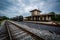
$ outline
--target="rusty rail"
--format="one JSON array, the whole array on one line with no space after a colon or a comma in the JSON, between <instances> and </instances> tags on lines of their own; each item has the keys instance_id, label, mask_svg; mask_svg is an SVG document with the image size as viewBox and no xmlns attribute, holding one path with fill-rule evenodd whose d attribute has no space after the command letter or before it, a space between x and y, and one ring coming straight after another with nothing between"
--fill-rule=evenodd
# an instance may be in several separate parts
<instances>
[{"instance_id":1,"label":"rusty rail","mask_svg":"<svg viewBox=\"0 0 60 40\"><path fill-rule=\"evenodd\" d=\"M13 40L10 29L9 30L9 25L7 21L5 21L5 27L6 27L9 38L9 40Z\"/></svg>"},{"instance_id":2,"label":"rusty rail","mask_svg":"<svg viewBox=\"0 0 60 40\"><path fill-rule=\"evenodd\" d=\"M38 36L37 34L25 29L26 28L21 28L23 27L16 24L9 21L7 22L9 22L17 27L21 29L30 35L36 40L46 40L44 39L43 38Z\"/></svg>"},{"instance_id":3,"label":"rusty rail","mask_svg":"<svg viewBox=\"0 0 60 40\"><path fill-rule=\"evenodd\" d=\"M19 28L23 29L26 32L31 35L31 36L34 37L36 40L46 40L46 38L49 39L49 37L51 37L51 33L50 32L47 32L47 34L43 34L43 37L40 32L42 32L42 31L33 28L33 29L25 25L21 25L11 21L7 21L18 27ZM47 37L48 36L48 38ZM46 36L46 37L45 36Z\"/></svg>"}]
</instances>

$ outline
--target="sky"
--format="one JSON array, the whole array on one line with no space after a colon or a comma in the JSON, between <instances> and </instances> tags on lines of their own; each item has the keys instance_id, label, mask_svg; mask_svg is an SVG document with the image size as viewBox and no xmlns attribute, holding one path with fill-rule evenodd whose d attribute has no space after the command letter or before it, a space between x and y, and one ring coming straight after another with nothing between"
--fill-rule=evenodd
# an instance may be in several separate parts
<instances>
[{"instance_id":1,"label":"sky","mask_svg":"<svg viewBox=\"0 0 60 40\"><path fill-rule=\"evenodd\" d=\"M25 17L31 15L30 11L34 9L39 9L41 12L42 10L41 14L45 14L51 12L55 12L56 14L60 14L60 0L0 0L0 16L4 15L8 17L13 17L17 16L22 15Z\"/></svg>"}]
</instances>

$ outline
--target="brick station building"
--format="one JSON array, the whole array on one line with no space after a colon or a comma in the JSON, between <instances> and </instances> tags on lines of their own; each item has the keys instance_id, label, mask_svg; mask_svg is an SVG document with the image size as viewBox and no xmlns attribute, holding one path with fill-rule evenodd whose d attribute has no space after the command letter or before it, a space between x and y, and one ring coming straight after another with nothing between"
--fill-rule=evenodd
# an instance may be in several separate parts
<instances>
[{"instance_id":1,"label":"brick station building","mask_svg":"<svg viewBox=\"0 0 60 40\"><path fill-rule=\"evenodd\" d=\"M40 10L36 9L33 10L29 12L31 12L31 16L25 17L27 21L51 21L52 19L50 18L54 15L48 14L39 14L42 12Z\"/></svg>"}]
</instances>

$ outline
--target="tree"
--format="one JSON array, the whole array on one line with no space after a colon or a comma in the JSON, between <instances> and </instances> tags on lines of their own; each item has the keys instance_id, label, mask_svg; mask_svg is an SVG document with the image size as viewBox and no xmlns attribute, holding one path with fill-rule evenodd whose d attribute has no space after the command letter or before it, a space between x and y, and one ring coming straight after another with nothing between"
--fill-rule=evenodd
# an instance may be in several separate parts
<instances>
[{"instance_id":1,"label":"tree","mask_svg":"<svg viewBox=\"0 0 60 40\"><path fill-rule=\"evenodd\" d=\"M5 16L1 16L0 19L0 21L9 19L9 18Z\"/></svg>"},{"instance_id":2,"label":"tree","mask_svg":"<svg viewBox=\"0 0 60 40\"><path fill-rule=\"evenodd\" d=\"M47 14L55 15L53 17L52 15L52 20L55 21L60 21L60 14L56 14L55 12L51 12Z\"/></svg>"},{"instance_id":3,"label":"tree","mask_svg":"<svg viewBox=\"0 0 60 40\"><path fill-rule=\"evenodd\" d=\"M60 21L60 14L57 14L55 17L56 22L57 21Z\"/></svg>"},{"instance_id":4,"label":"tree","mask_svg":"<svg viewBox=\"0 0 60 40\"><path fill-rule=\"evenodd\" d=\"M53 12L49 12L48 14L55 15L57 13Z\"/></svg>"},{"instance_id":5,"label":"tree","mask_svg":"<svg viewBox=\"0 0 60 40\"><path fill-rule=\"evenodd\" d=\"M2 20L8 19L9 19L9 18L5 16L1 17L4 19Z\"/></svg>"},{"instance_id":6,"label":"tree","mask_svg":"<svg viewBox=\"0 0 60 40\"><path fill-rule=\"evenodd\" d=\"M49 12L48 14L54 15L52 17L53 22L55 20L56 14L55 12Z\"/></svg>"}]
</instances>

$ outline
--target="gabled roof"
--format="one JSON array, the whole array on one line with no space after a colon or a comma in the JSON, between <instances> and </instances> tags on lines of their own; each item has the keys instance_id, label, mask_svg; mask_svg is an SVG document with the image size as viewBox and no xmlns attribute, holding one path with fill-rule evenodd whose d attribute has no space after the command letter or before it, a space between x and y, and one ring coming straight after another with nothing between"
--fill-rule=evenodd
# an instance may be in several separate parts
<instances>
[{"instance_id":1,"label":"gabled roof","mask_svg":"<svg viewBox=\"0 0 60 40\"><path fill-rule=\"evenodd\" d=\"M51 14L41 14L39 15L32 15L35 16L55 16ZM28 16L25 18L29 18L33 16Z\"/></svg>"},{"instance_id":2,"label":"gabled roof","mask_svg":"<svg viewBox=\"0 0 60 40\"><path fill-rule=\"evenodd\" d=\"M51 14L41 14L39 15L32 15L35 16L54 16Z\"/></svg>"},{"instance_id":3,"label":"gabled roof","mask_svg":"<svg viewBox=\"0 0 60 40\"><path fill-rule=\"evenodd\" d=\"M29 12L37 11L42 12L40 10L36 9L33 10Z\"/></svg>"}]
</instances>

